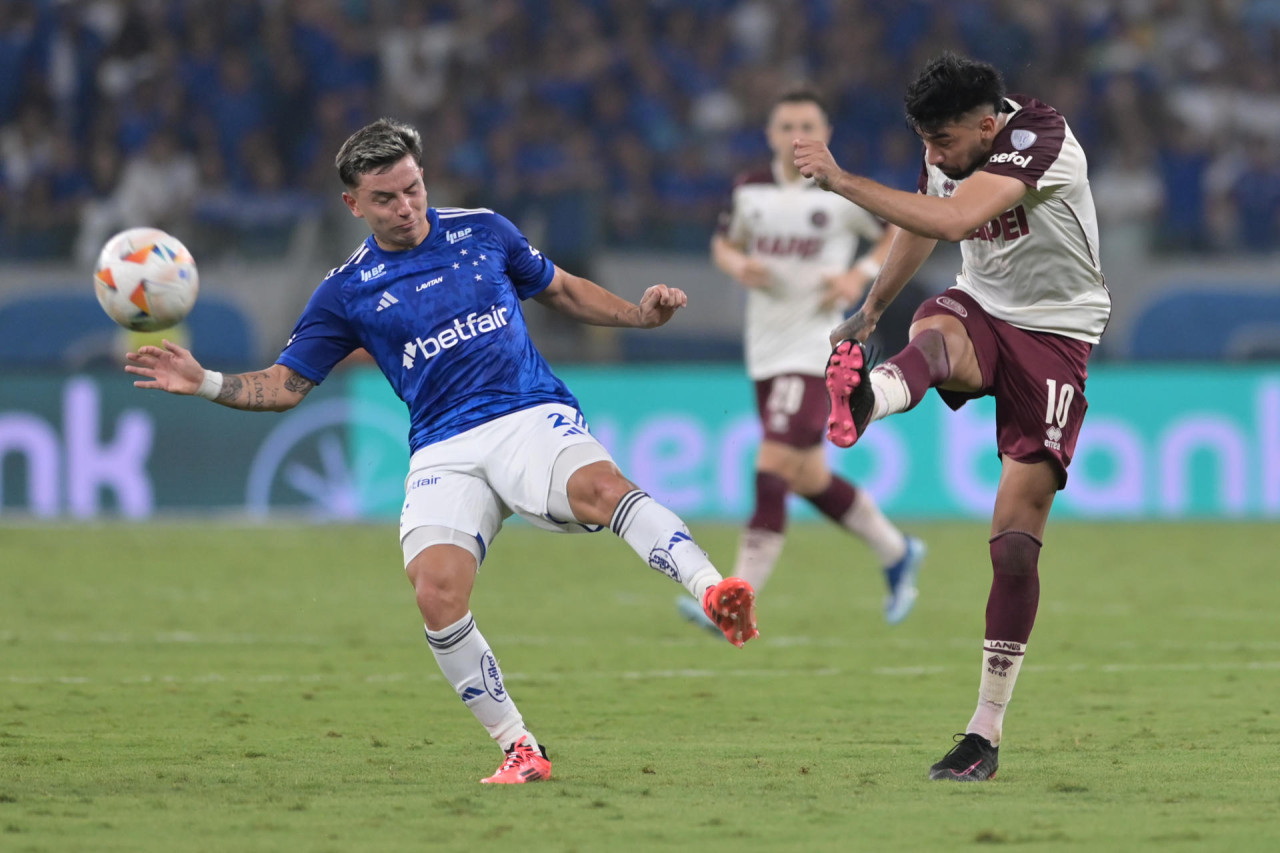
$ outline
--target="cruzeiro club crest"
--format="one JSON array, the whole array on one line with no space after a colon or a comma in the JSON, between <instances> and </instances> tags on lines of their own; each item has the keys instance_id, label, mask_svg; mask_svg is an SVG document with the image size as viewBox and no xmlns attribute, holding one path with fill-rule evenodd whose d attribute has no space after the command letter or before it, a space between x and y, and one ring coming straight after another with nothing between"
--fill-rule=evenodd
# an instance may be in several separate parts
<instances>
[{"instance_id":1,"label":"cruzeiro club crest","mask_svg":"<svg viewBox=\"0 0 1280 853\"><path fill-rule=\"evenodd\" d=\"M649 565L654 569L665 574L677 582L682 582L678 567L671 551L677 544L683 541L692 542L691 536L683 531L677 531L669 540L665 547L658 546L652 549L648 559Z\"/></svg>"}]
</instances>

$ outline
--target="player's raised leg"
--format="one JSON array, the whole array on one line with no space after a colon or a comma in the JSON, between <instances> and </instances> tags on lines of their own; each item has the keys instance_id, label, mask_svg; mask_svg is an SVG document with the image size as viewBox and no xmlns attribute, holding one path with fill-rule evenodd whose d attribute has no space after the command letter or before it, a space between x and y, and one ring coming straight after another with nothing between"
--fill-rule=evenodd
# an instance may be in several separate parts
<instances>
[{"instance_id":1,"label":"player's raised leg","mask_svg":"<svg viewBox=\"0 0 1280 853\"><path fill-rule=\"evenodd\" d=\"M857 341L847 340L838 343L829 356L825 376L829 395L830 409L827 438L838 447L851 447L862 435L870 421L874 405L874 392L869 380L869 369L865 347Z\"/></svg>"},{"instance_id":2,"label":"player's raised leg","mask_svg":"<svg viewBox=\"0 0 1280 853\"><path fill-rule=\"evenodd\" d=\"M598 461L577 468L567 479L567 495L573 518L584 524L606 524L653 568L680 583L702 604L704 611L730 642L739 647L759 635L755 617L754 591L749 583L739 578L723 578L693 538L685 524L677 516L623 476L612 461Z\"/></svg>"},{"instance_id":3,"label":"player's raised leg","mask_svg":"<svg viewBox=\"0 0 1280 853\"><path fill-rule=\"evenodd\" d=\"M931 387L939 386L954 390L975 391L983 387L983 379L974 348L964 324L956 317L934 314L918 315L910 330L910 341L904 349L872 369L867 363L865 347L855 341L840 341L829 358L826 377L831 406L828 436L836 446L849 447L859 439L871 421L914 408Z\"/></svg>"}]
</instances>

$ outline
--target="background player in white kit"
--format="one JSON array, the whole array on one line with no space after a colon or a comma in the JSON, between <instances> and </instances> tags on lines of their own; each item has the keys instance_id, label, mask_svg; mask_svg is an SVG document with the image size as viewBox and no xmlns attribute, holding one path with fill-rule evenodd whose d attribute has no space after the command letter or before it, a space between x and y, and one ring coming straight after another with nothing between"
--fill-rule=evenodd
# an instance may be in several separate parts
<instances>
[{"instance_id":1,"label":"background player in white kit","mask_svg":"<svg viewBox=\"0 0 1280 853\"><path fill-rule=\"evenodd\" d=\"M824 191L799 173L793 162L792 142L799 137L829 142L831 129L828 112L817 92L798 88L777 98L764 131L774 156L769 167L740 176L733 191L731 206L722 216L711 246L714 264L748 290L744 341L747 375L754 382L763 437L756 459L754 511L740 538L734 575L750 582L758 595L771 574L784 545L788 493L797 493L841 527L864 540L882 565L888 592L884 602L884 617L892 625L907 617L917 597L916 577L925 552L923 542L905 535L884 517L870 494L829 470L823 433L829 409L822 377L830 350L828 333L860 298L888 253L894 227L885 229L875 217L846 199ZM695 602L681 598L677 605L685 618L714 629ZM879 242L850 269L862 239Z\"/></svg>"},{"instance_id":2,"label":"background player in white kit","mask_svg":"<svg viewBox=\"0 0 1280 853\"><path fill-rule=\"evenodd\" d=\"M521 783L547 779L552 766L505 689L500 666L470 613L469 601L478 568L504 519L514 511L543 529L591 533L607 525L653 568L685 586L737 647L757 636L751 587L737 578L722 579L679 519L624 477L590 432L574 397L552 372L529 338L519 302L530 297L581 322L605 326L656 327L688 302L683 291L660 284L647 288L638 306L557 267L536 250L510 222L488 209L429 208L421 168L422 142L416 129L383 119L357 131L340 148L336 162L346 204L373 232L343 265L331 271L313 294L276 364L260 372L228 376L204 369L188 351L167 341L129 354L126 370L142 377L134 385L205 397L235 409L281 411L294 407L348 354L363 346L409 409L411 459L400 531L406 574L413 585L431 650L448 683L506 753L504 763L484 783Z\"/></svg>"},{"instance_id":3,"label":"background player in white kit","mask_svg":"<svg viewBox=\"0 0 1280 853\"><path fill-rule=\"evenodd\" d=\"M999 72L991 66L945 53L931 62L907 89L907 119L925 144L919 194L898 191L839 169L823 142L798 138L794 144L795 163L803 174L902 228L862 308L832 333L827 382L833 404L829 436L842 447L856 443L870 421L912 408L932 386L952 409L985 394L996 400L997 447L1002 463L989 540L993 579L988 599L978 706L953 749L930 769L930 778L977 782L996 775L1003 720L1036 615L1039 596L1038 556L1053 497L1066 484L1068 467L1087 406L1084 393L1088 357L1110 318L1110 300L1098 262L1098 230L1084 152L1059 112L1027 95L1006 94ZM938 239L961 242L963 267L953 288L921 305L911 326L909 346L869 372L862 344L884 310L929 255Z\"/></svg>"}]
</instances>

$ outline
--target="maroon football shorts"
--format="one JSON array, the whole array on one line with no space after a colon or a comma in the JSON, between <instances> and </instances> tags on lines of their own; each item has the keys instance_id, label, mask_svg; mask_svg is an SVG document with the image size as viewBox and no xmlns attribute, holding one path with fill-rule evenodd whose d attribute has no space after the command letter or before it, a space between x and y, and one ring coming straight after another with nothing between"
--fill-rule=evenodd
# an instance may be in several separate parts
<instances>
[{"instance_id":1,"label":"maroon football shorts","mask_svg":"<svg viewBox=\"0 0 1280 853\"><path fill-rule=\"evenodd\" d=\"M996 400L997 449L1001 456L1028 463L1048 460L1059 474L1059 488L1065 487L1067 472L1087 406L1084 391L1091 344L1056 334L1023 330L990 315L969 295L953 287L920 305L912 321L937 315L957 317L963 324L973 345L982 376L983 389L972 393L935 389L949 408L957 409L969 400L990 395Z\"/></svg>"},{"instance_id":2,"label":"maroon football shorts","mask_svg":"<svg viewBox=\"0 0 1280 853\"><path fill-rule=\"evenodd\" d=\"M799 449L807 449L820 444L824 437L829 411L829 406L824 379L818 376L784 374L755 382L758 414L764 431L764 438Z\"/></svg>"}]
</instances>

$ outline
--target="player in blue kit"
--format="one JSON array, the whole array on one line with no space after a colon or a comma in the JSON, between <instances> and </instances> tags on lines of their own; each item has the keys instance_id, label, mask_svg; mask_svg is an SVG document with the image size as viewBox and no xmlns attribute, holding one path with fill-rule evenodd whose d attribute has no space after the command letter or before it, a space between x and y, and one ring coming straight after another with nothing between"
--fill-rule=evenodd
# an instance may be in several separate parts
<instances>
[{"instance_id":1,"label":"player in blue kit","mask_svg":"<svg viewBox=\"0 0 1280 853\"><path fill-rule=\"evenodd\" d=\"M638 305L553 265L508 220L488 209L429 208L422 174L420 134L411 127L382 119L356 132L342 146L335 161L351 214L368 222L373 234L317 287L277 362L263 371L227 376L203 368L188 350L168 341L127 355L126 371L141 376L135 386L204 397L229 407L262 412L292 409L346 356L360 347L368 351L409 410L411 460L399 530L405 566L424 620L428 643L446 679L507 755L501 767L483 782L520 783L549 778L552 765L504 688L501 669L470 613L469 601L476 574L505 517L515 512L539 527L562 532L594 532L607 525L652 567L684 585L736 647L757 636L753 589L739 578L722 579L680 519L623 476L603 446L591 435L574 396L549 368L529 337L519 302L532 298L585 324L649 328L665 324L688 299L681 290L660 284L647 288Z\"/></svg>"}]
</instances>

